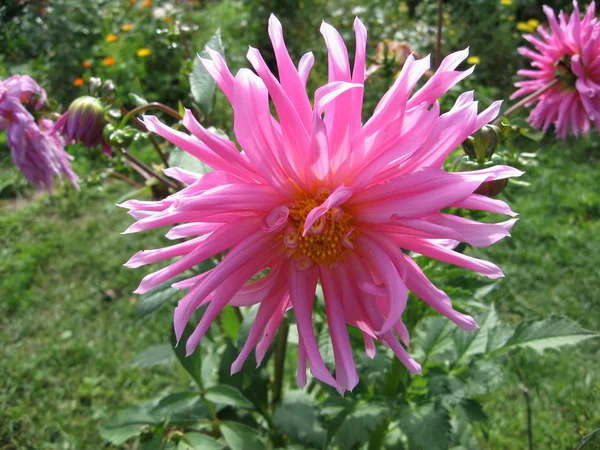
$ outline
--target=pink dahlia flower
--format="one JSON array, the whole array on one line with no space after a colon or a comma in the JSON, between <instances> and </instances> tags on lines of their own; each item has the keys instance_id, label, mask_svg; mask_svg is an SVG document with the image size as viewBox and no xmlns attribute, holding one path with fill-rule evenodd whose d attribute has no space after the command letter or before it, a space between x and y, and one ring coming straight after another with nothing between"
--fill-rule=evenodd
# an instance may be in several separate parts
<instances>
[{"instance_id":1,"label":"pink dahlia flower","mask_svg":"<svg viewBox=\"0 0 600 450\"><path fill-rule=\"evenodd\" d=\"M272 16L268 25L278 67L279 81L271 72L257 49L250 48L247 57L258 74L243 68L233 77L221 55L208 49L211 59L202 61L233 106L235 135L242 149L240 153L233 142L207 131L187 110L182 122L192 135L171 129L152 116L144 117L147 127L215 169L204 176L174 167L165 172L189 186L159 202L129 201L123 204L137 220L125 233L178 224L165 235L171 239L188 239L170 247L136 253L125 266L137 267L169 258L182 257L174 263L145 277L135 293L144 293L210 257L228 251L216 268L173 285L189 290L175 309L174 326L178 340L194 311L203 304L209 306L185 346L191 354L225 305L240 306L260 305L244 348L230 369L238 372L254 347L260 364L287 309L294 310L299 337L298 384L305 385L307 363L313 376L341 391L352 390L359 381L346 325L360 329L368 356L375 355L375 340L392 349L409 371L419 373L422 367L408 355L409 333L402 320L410 291L465 330L477 329L474 319L453 309L449 296L434 286L404 249L479 272L492 279L504 276L498 266L449 249L460 240L482 248L507 236L516 218L498 224L480 223L439 211L448 207L477 209L515 216L505 203L473 193L484 182L522 174L518 170L503 166L465 173L448 173L441 168L445 159L463 140L498 115L499 102L478 115L472 92L462 94L449 112L442 114L437 98L473 71L454 70L468 56L465 50L448 56L430 80L411 96L419 79L430 67L429 59L408 58L398 78L381 100L372 116L364 124L361 117L365 72L366 30L358 18L355 22L356 42L355 64L351 71L347 49L339 33L325 22L321 28L329 53L329 83L317 89L312 105L304 89L314 58L309 52L295 66L285 46L280 23ZM319 351L312 322L316 285L322 283L325 311L335 356L335 379L327 368ZM270 114L270 100L276 106L277 118ZM255 281L249 281L268 269L268 274Z\"/></svg>"},{"instance_id":2,"label":"pink dahlia flower","mask_svg":"<svg viewBox=\"0 0 600 450\"><path fill-rule=\"evenodd\" d=\"M529 115L529 122L533 127L547 129L554 123L557 135L564 139L568 135L570 127L575 136L588 133L592 122L600 131L600 23L595 17L595 2L591 3L582 20L577 1L574 1L574 11L570 16L562 10L557 19L553 10L547 6L543 6L550 26L549 31L541 26L537 30L542 39L532 35L524 35L525 39L531 43L537 51L525 47L519 48L519 53L531 59L533 69L519 69L518 74L531 79L515 83L519 89L510 98L515 98L530 94L546 86L558 78L559 82L530 103L536 105Z\"/></svg>"},{"instance_id":3,"label":"pink dahlia flower","mask_svg":"<svg viewBox=\"0 0 600 450\"><path fill-rule=\"evenodd\" d=\"M29 76L14 76L0 83L0 131L7 129L7 143L16 166L26 179L40 189L44 188L50 193L55 175L60 177L64 174L74 187L78 188L77 182L78 178L73 171L70 164L71 156L64 150L64 142L61 137L49 134L55 123L48 119L41 119L36 123L34 117L25 107L23 102L35 108L41 108L46 98L45 92Z\"/></svg>"}]
</instances>

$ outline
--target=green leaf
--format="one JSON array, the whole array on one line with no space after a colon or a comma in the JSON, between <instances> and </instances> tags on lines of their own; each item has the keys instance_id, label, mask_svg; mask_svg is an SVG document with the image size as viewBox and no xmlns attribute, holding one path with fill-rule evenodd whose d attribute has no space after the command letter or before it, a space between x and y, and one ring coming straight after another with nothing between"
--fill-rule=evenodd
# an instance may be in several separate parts
<instances>
[{"instance_id":1,"label":"green leaf","mask_svg":"<svg viewBox=\"0 0 600 450\"><path fill-rule=\"evenodd\" d=\"M496 350L495 353L504 351L518 347L528 347L533 349L540 353L549 348L558 348L565 345L573 345L587 339L600 336L600 335L592 331L584 329L576 323L562 317L557 317L553 316L542 320L527 320L519 323L513 334L500 349Z\"/></svg>"},{"instance_id":2,"label":"green leaf","mask_svg":"<svg viewBox=\"0 0 600 450\"><path fill-rule=\"evenodd\" d=\"M177 450L222 450L226 445L202 433L195 432L191 432L185 434L178 444Z\"/></svg>"},{"instance_id":3,"label":"green leaf","mask_svg":"<svg viewBox=\"0 0 600 450\"><path fill-rule=\"evenodd\" d=\"M372 400L368 402L362 401L355 404L353 409L346 417L344 421L336 433L334 439L334 444L343 449L350 449L357 443L362 443L368 441L373 430L389 417L389 408L384 404Z\"/></svg>"},{"instance_id":4,"label":"green leaf","mask_svg":"<svg viewBox=\"0 0 600 450\"><path fill-rule=\"evenodd\" d=\"M216 84L202 63L199 57L207 59L211 59L204 49L198 57L194 59L192 71L189 77L192 97L202 113L206 117L213 111L214 107L216 91ZM215 33L205 46L222 54L223 54L223 47L221 37L220 28Z\"/></svg>"},{"instance_id":5,"label":"green leaf","mask_svg":"<svg viewBox=\"0 0 600 450\"><path fill-rule=\"evenodd\" d=\"M279 431L288 435L294 442L310 444L322 449L326 436L326 431L319 422L313 399L308 395L301 391L290 391L285 394L281 403L276 409L273 416L273 426Z\"/></svg>"},{"instance_id":6,"label":"green leaf","mask_svg":"<svg viewBox=\"0 0 600 450\"><path fill-rule=\"evenodd\" d=\"M225 334L229 337L235 342L238 338L239 333L240 329L240 321L233 306L226 305L222 312L221 317L223 326L223 330Z\"/></svg>"},{"instance_id":7,"label":"green leaf","mask_svg":"<svg viewBox=\"0 0 600 450\"><path fill-rule=\"evenodd\" d=\"M178 346L174 330L172 330L171 337L171 343L174 348L175 354L177 358L186 371L190 374L198 386L202 389L201 367L202 365L200 353L200 349L198 347L190 356L186 356L186 346L185 344L195 328L191 325L187 323Z\"/></svg>"},{"instance_id":8,"label":"green leaf","mask_svg":"<svg viewBox=\"0 0 600 450\"><path fill-rule=\"evenodd\" d=\"M449 347L453 352L451 336L452 326L448 320L444 317L427 317L419 322L413 342L415 349L415 358L420 361L431 360L435 360L434 355L443 354Z\"/></svg>"},{"instance_id":9,"label":"green leaf","mask_svg":"<svg viewBox=\"0 0 600 450\"><path fill-rule=\"evenodd\" d=\"M139 319L146 317L156 311L166 303L171 300L182 294L182 291L172 288L172 284L187 278L189 278L189 275L179 275L166 282L161 284L147 293L140 296L137 303L136 312L136 317Z\"/></svg>"},{"instance_id":10,"label":"green leaf","mask_svg":"<svg viewBox=\"0 0 600 450\"><path fill-rule=\"evenodd\" d=\"M230 446L232 450L264 450L265 446L260 437L260 433L256 430L237 422L223 422L219 425L224 438Z\"/></svg>"},{"instance_id":11,"label":"green leaf","mask_svg":"<svg viewBox=\"0 0 600 450\"><path fill-rule=\"evenodd\" d=\"M146 406L142 405L136 405L120 412L114 417L102 424L100 431L101 437L115 445L121 445L129 439L141 434L143 426L154 424L158 422L157 418L149 412Z\"/></svg>"},{"instance_id":12,"label":"green leaf","mask_svg":"<svg viewBox=\"0 0 600 450\"><path fill-rule=\"evenodd\" d=\"M466 332L460 329L455 331L454 336L455 345L458 353L458 358L455 364L458 365L470 356L486 353L487 347L489 332L494 329L498 323L497 313L493 307L487 311L475 317L480 329Z\"/></svg>"},{"instance_id":13,"label":"green leaf","mask_svg":"<svg viewBox=\"0 0 600 450\"><path fill-rule=\"evenodd\" d=\"M252 409L253 405L239 390L232 386L226 385L219 385L207 389L205 393L206 399L212 402L229 406L248 409Z\"/></svg>"},{"instance_id":14,"label":"green leaf","mask_svg":"<svg viewBox=\"0 0 600 450\"><path fill-rule=\"evenodd\" d=\"M136 367L145 368L168 363L176 359L171 344L164 344L162 345L153 346L144 350L128 363L130 367Z\"/></svg>"},{"instance_id":15,"label":"green leaf","mask_svg":"<svg viewBox=\"0 0 600 450\"><path fill-rule=\"evenodd\" d=\"M214 170L208 166L198 159L186 152L178 148L173 148L170 152L169 156L168 161L170 167L177 167L193 172L200 174L205 174Z\"/></svg>"},{"instance_id":16,"label":"green leaf","mask_svg":"<svg viewBox=\"0 0 600 450\"><path fill-rule=\"evenodd\" d=\"M419 417L413 413L409 413L400 421L400 425L407 435L409 439L411 449L418 450L444 450L448 448L450 436L451 427L448 410L442 408L438 408L430 411Z\"/></svg>"}]
</instances>

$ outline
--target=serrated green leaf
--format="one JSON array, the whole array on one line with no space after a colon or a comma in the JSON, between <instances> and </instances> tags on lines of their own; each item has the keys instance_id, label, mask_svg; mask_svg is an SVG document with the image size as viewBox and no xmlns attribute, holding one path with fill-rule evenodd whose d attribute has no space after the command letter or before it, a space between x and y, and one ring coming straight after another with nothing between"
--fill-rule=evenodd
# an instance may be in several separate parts
<instances>
[{"instance_id":1,"label":"serrated green leaf","mask_svg":"<svg viewBox=\"0 0 600 450\"><path fill-rule=\"evenodd\" d=\"M273 425L279 431L286 434L291 438L293 442L309 444L322 449L326 436L326 432L318 419L317 409L315 409L314 400L308 395L301 391L291 391L286 393L280 405L276 409L273 416Z\"/></svg>"},{"instance_id":2,"label":"serrated green leaf","mask_svg":"<svg viewBox=\"0 0 600 450\"><path fill-rule=\"evenodd\" d=\"M535 350L540 353L549 348L557 348L567 345L573 345L587 339L600 336L600 335L592 331L584 329L576 323L562 317L548 317L550 318L539 320L527 320L519 323L513 334L497 352L501 352L518 347L527 347Z\"/></svg>"},{"instance_id":3,"label":"serrated green leaf","mask_svg":"<svg viewBox=\"0 0 600 450\"><path fill-rule=\"evenodd\" d=\"M176 359L173 349L170 344L165 344L161 345L153 346L144 350L128 363L130 367L136 367L145 368L168 363Z\"/></svg>"},{"instance_id":4,"label":"serrated green leaf","mask_svg":"<svg viewBox=\"0 0 600 450\"><path fill-rule=\"evenodd\" d=\"M445 450L448 448L451 428L450 420L448 411L443 408L438 408L430 411L420 416L413 414L407 417L408 420L401 421L401 426L407 435L409 439L411 449L420 450Z\"/></svg>"},{"instance_id":5,"label":"serrated green leaf","mask_svg":"<svg viewBox=\"0 0 600 450\"><path fill-rule=\"evenodd\" d=\"M226 385L219 385L207 389L205 393L206 399L212 402L225 405L239 408L252 409L253 405L239 390L232 386Z\"/></svg>"},{"instance_id":6,"label":"serrated green leaf","mask_svg":"<svg viewBox=\"0 0 600 450\"><path fill-rule=\"evenodd\" d=\"M484 410L482 405L477 400L473 399L465 399L460 403L459 408L462 412L467 420L471 422L486 422L488 419L488 417Z\"/></svg>"},{"instance_id":7,"label":"serrated green leaf","mask_svg":"<svg viewBox=\"0 0 600 450\"><path fill-rule=\"evenodd\" d=\"M264 450L265 446L261 439L260 434L258 431L240 423L236 422L223 422L219 425L224 438L230 446L232 450Z\"/></svg>"},{"instance_id":8,"label":"serrated green leaf","mask_svg":"<svg viewBox=\"0 0 600 450\"><path fill-rule=\"evenodd\" d=\"M334 444L343 449L350 449L357 443L367 442L373 430L389 417L389 408L385 404L372 401L367 402L360 402L356 404L352 410L346 417L344 421L337 431L334 438Z\"/></svg>"},{"instance_id":9,"label":"serrated green leaf","mask_svg":"<svg viewBox=\"0 0 600 450\"><path fill-rule=\"evenodd\" d=\"M497 326L498 320L495 309L492 308L487 311L480 314L475 318L480 329L467 332L460 330L454 331L454 340L458 356L455 365L458 365L469 357L478 354L482 354L486 352L488 339L489 331Z\"/></svg>"},{"instance_id":10,"label":"serrated green leaf","mask_svg":"<svg viewBox=\"0 0 600 450\"><path fill-rule=\"evenodd\" d=\"M168 162L170 167L176 167L200 174L205 174L214 170L208 166L198 159L186 152L178 148L173 148L169 155Z\"/></svg>"},{"instance_id":11,"label":"serrated green leaf","mask_svg":"<svg viewBox=\"0 0 600 450\"><path fill-rule=\"evenodd\" d=\"M202 433L191 432L185 434L179 442L176 450L222 450L226 445Z\"/></svg>"},{"instance_id":12,"label":"serrated green leaf","mask_svg":"<svg viewBox=\"0 0 600 450\"><path fill-rule=\"evenodd\" d=\"M204 49L198 57L194 59L192 71L189 77L192 97L202 113L206 117L213 111L214 107L216 91L216 84L204 66L199 57L207 59L211 59ZM221 37L220 28L215 33L206 44L206 47L216 51L223 55L223 47Z\"/></svg>"},{"instance_id":13,"label":"serrated green leaf","mask_svg":"<svg viewBox=\"0 0 600 450\"><path fill-rule=\"evenodd\" d=\"M171 343L174 349L176 357L184 368L192 377L198 386L202 388L203 385L201 375L201 367L202 365L200 353L200 349L198 347L190 356L186 356L186 346L185 344L194 330L194 326L187 324L181 338L178 346L174 330L171 333Z\"/></svg>"},{"instance_id":14,"label":"serrated green leaf","mask_svg":"<svg viewBox=\"0 0 600 450\"><path fill-rule=\"evenodd\" d=\"M427 317L419 322L412 344L415 348L415 358L421 361L434 360L433 356L443 352L451 346L452 342L451 335L452 327L448 320L444 317L439 317Z\"/></svg>"},{"instance_id":15,"label":"serrated green leaf","mask_svg":"<svg viewBox=\"0 0 600 450\"><path fill-rule=\"evenodd\" d=\"M168 302L182 295L182 291L171 287L173 284L189 277L189 275L179 275L166 282L161 284L149 292L144 294L139 297L136 308L136 317L139 319L143 318L153 313Z\"/></svg>"}]
</instances>

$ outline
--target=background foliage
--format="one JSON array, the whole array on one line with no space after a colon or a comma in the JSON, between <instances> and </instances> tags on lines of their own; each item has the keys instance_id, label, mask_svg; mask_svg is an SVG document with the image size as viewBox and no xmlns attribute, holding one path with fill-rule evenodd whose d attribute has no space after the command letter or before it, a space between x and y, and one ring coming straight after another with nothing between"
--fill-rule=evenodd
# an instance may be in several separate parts
<instances>
[{"instance_id":1,"label":"background foliage","mask_svg":"<svg viewBox=\"0 0 600 450\"><path fill-rule=\"evenodd\" d=\"M255 311L227 309L194 355L186 359L170 340L172 307L182 293L164 287L138 298L131 293L145 269L130 271L121 266L137 249L158 247L163 240L160 232L120 236L131 220L114 205L130 195L151 196L147 186L130 193L132 187L106 178L110 168L144 185L150 184L116 158L108 160L99 152L72 146L76 172L87 177L81 193L65 187L52 197L33 192L12 165L4 136L0 135L0 355L0 449L77 448L212 449L313 448L359 449L512 449L528 447L526 396L531 404L535 448L571 449L600 425L600 375L598 342L590 330L599 330L599 268L600 196L594 189L600 164L598 137L556 143L550 136L539 142L518 138L511 144L521 152L539 152L536 165L527 167L527 186L509 185L506 195L521 218L510 239L486 249L464 251L499 262L508 278L489 284L463 270L419 258L419 262L433 282L449 293L460 308L478 315L480 330L465 334L411 297L406 321L413 334L411 350L424 367L423 377L412 377L381 347L375 359L357 355L361 384L343 399L331 388L311 381L304 393L295 387L296 334L290 326L282 400L272 401L272 348L260 370L248 363L240 374L229 376L229 367L244 340ZM193 59L207 41L223 46L231 70L244 66L248 44L259 48L269 63L274 64L265 25L272 11L282 20L287 44L295 60L311 49L317 58L309 83L309 91L326 80L326 52L317 28L323 18L339 29L352 51L354 15L362 17L369 31L369 53L374 59L376 44L386 38L402 40L422 56L433 52L437 1L274 0L222 1L47 0L9 1L0 5L0 77L29 72L57 101L57 112L86 90L75 80L98 76L115 80L118 98L129 110L146 100L195 108L206 124L231 132L231 113L221 93L214 94ZM471 53L481 59L474 76L444 98L446 105L462 90L475 89L482 104L510 94L520 60L515 48L524 43L516 24L542 18L540 1L449 0L445 4L443 53L471 46ZM400 66L392 60L368 80L366 110L372 109ZM158 168L162 163L145 140L133 144L130 152ZM334 363L329 341L323 332L319 340L327 364ZM169 161L187 165L181 154L172 149ZM585 448L600 448L600 439L591 437ZM315 318L317 331L323 331L324 317ZM554 1L552 7L567 7L570 2ZM349 331L358 348L360 336ZM214 36L219 27L221 44Z\"/></svg>"}]
</instances>

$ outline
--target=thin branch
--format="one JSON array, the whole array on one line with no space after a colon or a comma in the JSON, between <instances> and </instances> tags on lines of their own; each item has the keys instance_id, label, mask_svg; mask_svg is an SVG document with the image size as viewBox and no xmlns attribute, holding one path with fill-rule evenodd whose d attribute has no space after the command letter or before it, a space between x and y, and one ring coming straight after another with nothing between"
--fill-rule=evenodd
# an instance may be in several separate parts
<instances>
[{"instance_id":1,"label":"thin branch","mask_svg":"<svg viewBox=\"0 0 600 450\"><path fill-rule=\"evenodd\" d=\"M437 24L436 47L436 59L435 57L436 70L440 66L441 62L442 46L442 39L443 17L443 0L438 0L438 13Z\"/></svg>"},{"instance_id":2,"label":"thin branch","mask_svg":"<svg viewBox=\"0 0 600 450\"><path fill-rule=\"evenodd\" d=\"M134 187L138 188L142 188L145 186L133 180L125 175L115 171L112 169L106 169L103 171L109 175L121 180Z\"/></svg>"},{"instance_id":3,"label":"thin branch","mask_svg":"<svg viewBox=\"0 0 600 450\"><path fill-rule=\"evenodd\" d=\"M526 97L511 107L504 113L499 116L492 124L496 125L501 122L502 117L508 117L517 110L523 106L534 100L556 85L561 80L555 79L545 86Z\"/></svg>"},{"instance_id":4,"label":"thin branch","mask_svg":"<svg viewBox=\"0 0 600 450\"><path fill-rule=\"evenodd\" d=\"M510 357L515 368L517 374L520 380L523 385L523 394L526 402L527 414L527 424L528 436L529 450L534 450L533 426L531 398L528 386L526 380L515 359L514 354L511 354Z\"/></svg>"},{"instance_id":5,"label":"thin branch","mask_svg":"<svg viewBox=\"0 0 600 450\"><path fill-rule=\"evenodd\" d=\"M175 183L159 174L156 171L146 164L132 155L126 150L126 149L122 148L118 150L128 159L132 162L139 166L145 171L166 185L170 187L176 191L180 189Z\"/></svg>"},{"instance_id":6,"label":"thin branch","mask_svg":"<svg viewBox=\"0 0 600 450\"><path fill-rule=\"evenodd\" d=\"M131 117L141 112L153 109L157 109L162 111L170 115L179 121L182 121L182 116L178 112L171 108L161 103L156 102L152 102L135 108L125 115L122 120L120 125L121 129L129 121Z\"/></svg>"},{"instance_id":7,"label":"thin branch","mask_svg":"<svg viewBox=\"0 0 600 450\"><path fill-rule=\"evenodd\" d=\"M166 168L170 167L166 156L163 151L162 151L158 142L154 136L150 134L148 137L151 143L155 149ZM142 121L135 117L131 116L130 119L134 126L135 126L139 129L144 132L148 132L147 128ZM130 112L123 106L121 106L121 112L126 115Z\"/></svg>"}]
</instances>

